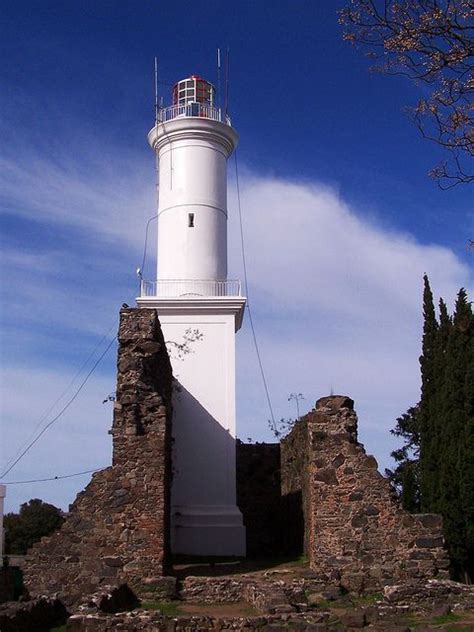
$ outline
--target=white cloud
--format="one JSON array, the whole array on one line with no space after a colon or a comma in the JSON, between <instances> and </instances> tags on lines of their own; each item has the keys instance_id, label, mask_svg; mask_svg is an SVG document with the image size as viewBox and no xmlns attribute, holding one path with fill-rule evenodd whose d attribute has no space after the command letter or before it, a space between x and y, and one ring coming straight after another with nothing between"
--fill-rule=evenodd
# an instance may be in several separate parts
<instances>
[{"instance_id":1,"label":"white cloud","mask_svg":"<svg viewBox=\"0 0 474 632\"><path fill-rule=\"evenodd\" d=\"M419 303L412 302L414 293L419 298L420 275L425 271L431 276L438 292L451 294L461 281L466 284L469 279L468 271L450 250L436 245L422 245L408 235L382 229L357 216L351 208L333 192L323 186L301 184L272 179L249 178L242 195L245 218L245 232L251 280L255 284L286 310L296 311L314 309L367 319L370 304L383 309L386 304L409 310L418 309Z\"/></svg>"},{"instance_id":2,"label":"white cloud","mask_svg":"<svg viewBox=\"0 0 474 632\"><path fill-rule=\"evenodd\" d=\"M38 153L31 147L15 146L15 156L5 154L0 157L0 185L2 205L2 212L36 222L46 222L54 226L70 228L87 237L92 243L112 245L117 248L125 242L129 249L140 251L143 245L143 234L146 222L154 213L155 205L153 158L146 162L141 155L117 151L110 151L92 137L79 140L70 139L74 151L69 147L54 159L46 153Z\"/></svg>"}]
</instances>

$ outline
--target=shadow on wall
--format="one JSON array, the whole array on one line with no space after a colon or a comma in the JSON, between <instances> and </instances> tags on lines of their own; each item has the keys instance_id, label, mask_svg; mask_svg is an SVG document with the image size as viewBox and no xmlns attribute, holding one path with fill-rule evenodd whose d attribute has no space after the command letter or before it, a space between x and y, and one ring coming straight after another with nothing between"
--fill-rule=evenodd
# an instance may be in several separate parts
<instances>
[{"instance_id":1,"label":"shadow on wall","mask_svg":"<svg viewBox=\"0 0 474 632\"><path fill-rule=\"evenodd\" d=\"M301 490L294 490L282 496L281 481L280 444L245 444L235 439L183 385L176 381L173 396L174 416L172 430L173 435L172 464L173 475L172 492L172 506L189 505L192 498L192 505L237 505L242 513L246 532L247 556L254 559L266 557L303 555L304 545L304 516ZM236 475L237 499L235 493L235 470Z\"/></svg>"},{"instance_id":2,"label":"shadow on wall","mask_svg":"<svg viewBox=\"0 0 474 632\"><path fill-rule=\"evenodd\" d=\"M173 441L172 456L173 481L172 486L172 505L235 505L235 480L236 442L234 438L192 394L176 380L173 395L173 408L174 412L172 428Z\"/></svg>"},{"instance_id":3,"label":"shadow on wall","mask_svg":"<svg viewBox=\"0 0 474 632\"><path fill-rule=\"evenodd\" d=\"M281 497L281 511L283 518L283 527L282 534L283 538L282 545L285 554L289 555L300 556L304 555L305 525L304 518L302 492L299 490L285 495Z\"/></svg>"}]
</instances>

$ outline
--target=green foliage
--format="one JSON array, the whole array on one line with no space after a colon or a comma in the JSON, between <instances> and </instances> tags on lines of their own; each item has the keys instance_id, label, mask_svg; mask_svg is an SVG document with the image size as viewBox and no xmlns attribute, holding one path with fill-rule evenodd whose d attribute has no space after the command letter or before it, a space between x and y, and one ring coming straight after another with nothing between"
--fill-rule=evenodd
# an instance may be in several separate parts
<instances>
[{"instance_id":1,"label":"green foliage","mask_svg":"<svg viewBox=\"0 0 474 632\"><path fill-rule=\"evenodd\" d=\"M414 464L409 464L403 469L401 479L402 491L401 495L402 505L406 510L416 514L420 507L419 498L418 469L417 464L413 463Z\"/></svg>"},{"instance_id":2,"label":"green foliage","mask_svg":"<svg viewBox=\"0 0 474 632\"><path fill-rule=\"evenodd\" d=\"M176 616L179 612L179 608L180 602L169 602L164 601L160 602L141 602L141 608L149 610L155 610L160 611L163 615L168 616Z\"/></svg>"},{"instance_id":3,"label":"green foliage","mask_svg":"<svg viewBox=\"0 0 474 632\"><path fill-rule=\"evenodd\" d=\"M419 460L419 445L420 441L419 424L419 414L420 408L418 404L416 406L409 408L407 412L397 419L396 427L390 432L394 435L404 440L404 445L400 448L392 452L391 455L397 463L397 467L393 470L386 470L386 474L389 478L399 494L404 508L411 512L417 512L420 508Z\"/></svg>"},{"instance_id":4,"label":"green foliage","mask_svg":"<svg viewBox=\"0 0 474 632\"><path fill-rule=\"evenodd\" d=\"M460 621L462 620L461 616L458 615L454 613L447 613L449 614L441 615L437 616L433 618L433 623L438 624L451 623L455 622Z\"/></svg>"},{"instance_id":5,"label":"green foliage","mask_svg":"<svg viewBox=\"0 0 474 632\"><path fill-rule=\"evenodd\" d=\"M60 510L51 504L45 503L39 499L33 499L22 505L18 514L12 513L6 514L4 518L5 538L5 550L6 554L25 554L30 547L44 536L51 534L60 527L64 520Z\"/></svg>"},{"instance_id":6,"label":"green foliage","mask_svg":"<svg viewBox=\"0 0 474 632\"><path fill-rule=\"evenodd\" d=\"M472 376L474 357L474 317L465 290L461 289L458 295L444 354L445 362L443 379L439 384L438 407L439 466L438 479L439 500L434 507L443 514L446 538L456 578L461 578L467 574L472 577L474 573L473 560L473 543L470 537L474 528L474 485L472 479L474 473L472 466L474 445L472 435L474 412Z\"/></svg>"},{"instance_id":7,"label":"green foliage","mask_svg":"<svg viewBox=\"0 0 474 632\"><path fill-rule=\"evenodd\" d=\"M422 383L420 403L399 418L393 434L403 439L405 445L391 453L398 465L393 472L387 472L399 493L405 508L411 511L437 512L443 516L445 537L452 564L453 576L458 579L474 578L474 316L465 289L459 291L452 319L442 298L439 305L439 323L436 318L431 290L426 274L424 280L423 307L424 319L422 353L420 360Z\"/></svg>"},{"instance_id":8,"label":"green foliage","mask_svg":"<svg viewBox=\"0 0 474 632\"><path fill-rule=\"evenodd\" d=\"M384 597L382 593L376 593L372 594L364 595L356 597L352 596L352 601L355 605L360 606L366 606L375 604L378 602L383 601Z\"/></svg>"},{"instance_id":9,"label":"green foliage","mask_svg":"<svg viewBox=\"0 0 474 632\"><path fill-rule=\"evenodd\" d=\"M424 278L423 308L424 323L423 327L422 354L419 359L420 363L422 384L419 408L420 456L420 490L422 510L432 506L437 496L436 481L437 457L434 409L436 405L436 390L437 386L435 380L436 348L436 341L438 329L432 293L427 275Z\"/></svg>"}]
</instances>

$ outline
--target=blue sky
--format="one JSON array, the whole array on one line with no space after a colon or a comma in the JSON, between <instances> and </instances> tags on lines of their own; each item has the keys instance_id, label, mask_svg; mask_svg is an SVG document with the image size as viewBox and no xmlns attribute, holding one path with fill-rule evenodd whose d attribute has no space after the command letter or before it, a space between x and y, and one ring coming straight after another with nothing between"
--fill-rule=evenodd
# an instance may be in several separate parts
<instances>
[{"instance_id":1,"label":"blue sky","mask_svg":"<svg viewBox=\"0 0 474 632\"><path fill-rule=\"evenodd\" d=\"M418 359L420 342L422 273L429 272L435 294L452 301L461 284L472 290L472 254L466 245L473 232L473 191L461 186L443 193L426 175L431 167L445 157L441 149L421 138L404 110L421 96L422 90L400 77L384 77L370 72L364 56L342 41L336 11L344 2L262 1L232 3L213 0L175 3L133 1L25 2L8 0L3 4L0 44L3 62L0 101L0 204L2 228L2 412L0 466L8 462L95 349L80 378L107 343L103 335L114 330L118 309L123 302L133 304L136 288L135 268L141 264L145 224L155 211L153 155L145 139L153 120L153 57L158 55L162 97L167 101L171 83L195 72L214 81L216 46L231 50L230 107L240 138L239 153L251 299L276 417L294 415L290 392L303 392L305 409L332 390L353 396L359 413L361 438L383 467L394 444L388 433L396 416L418 400ZM101 402L114 388L114 350L110 351L72 406L4 480L16 481L78 472L109 464L111 407ZM238 435L270 440L266 405L247 323L238 338ZM10 486L6 506L13 509L33 496L67 507L88 476L48 483ZM231 277L242 277L232 161L229 170L229 233ZM145 273L153 274L152 243ZM61 402L43 419L45 424L61 406Z\"/></svg>"}]
</instances>

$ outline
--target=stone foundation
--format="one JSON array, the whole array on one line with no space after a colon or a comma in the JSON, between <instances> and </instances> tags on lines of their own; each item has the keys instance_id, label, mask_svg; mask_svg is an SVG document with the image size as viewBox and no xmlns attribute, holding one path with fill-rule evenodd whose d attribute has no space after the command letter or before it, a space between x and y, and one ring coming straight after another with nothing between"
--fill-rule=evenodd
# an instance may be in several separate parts
<instances>
[{"instance_id":1,"label":"stone foundation","mask_svg":"<svg viewBox=\"0 0 474 632\"><path fill-rule=\"evenodd\" d=\"M352 592L362 592L412 578L447 578L449 562L443 544L441 517L433 514L411 515L402 509L388 481L378 472L375 458L366 454L364 448L357 440L357 418L351 398L340 396L319 399L316 408L300 420L282 443L282 492L284 497L299 499L304 533L304 549L312 569L319 574L340 582L343 587Z\"/></svg>"},{"instance_id":2,"label":"stone foundation","mask_svg":"<svg viewBox=\"0 0 474 632\"><path fill-rule=\"evenodd\" d=\"M31 595L58 593L66 604L76 603L105 583L114 582L127 583L139 594L153 586L155 591L167 569L169 538L169 498L171 467L171 416L172 372L157 314L154 310L127 309L120 312L117 388L112 431L113 441L113 465L105 470L94 474L90 483L77 497L60 531L36 544L29 552L23 568L25 584Z\"/></svg>"},{"instance_id":3,"label":"stone foundation","mask_svg":"<svg viewBox=\"0 0 474 632\"><path fill-rule=\"evenodd\" d=\"M244 576L234 581L230 578L194 578L193 601L197 602L194 609L182 590L180 600L174 602L175 613L171 616L156 610L137 609L130 612L123 611L121 600L116 599L116 608L112 615L110 605L115 591L96 595L71 616L67 624L68 632L103 632L115 630L167 632L176 631L189 632L209 630L250 632L251 630L273 632L288 630L300 632L351 632L365 627L373 632L402 632L454 630L453 620L458 621L459 630L471 630L473 622L474 587L445 580L413 581L385 588L383 592L360 598L342 594L336 590L318 590L310 579L290 579L280 572L280 578ZM440 624L439 617L454 613L453 618L446 627ZM200 592L202 599L195 599Z\"/></svg>"}]
</instances>

